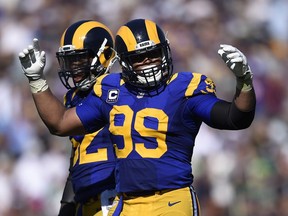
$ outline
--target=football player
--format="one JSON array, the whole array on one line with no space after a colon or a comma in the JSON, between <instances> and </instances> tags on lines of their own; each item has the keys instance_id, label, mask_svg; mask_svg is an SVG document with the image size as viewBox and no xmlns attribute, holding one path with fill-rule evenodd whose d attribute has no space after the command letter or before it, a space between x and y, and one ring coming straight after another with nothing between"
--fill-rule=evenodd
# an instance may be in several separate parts
<instances>
[{"instance_id":1,"label":"football player","mask_svg":"<svg viewBox=\"0 0 288 216\"><path fill-rule=\"evenodd\" d=\"M173 73L173 64L169 42L163 31L155 22L145 19L136 19L130 21L119 28L116 36L115 45L120 64L123 72L107 74L98 77L91 93L87 98L75 107L66 110L51 92L43 74L45 63L45 52L40 50L38 43L19 54L24 74L27 76L37 108L42 119L53 134L63 136L96 131L108 123L112 141L115 146L117 159L116 168L116 184L117 196L109 215L172 215L195 216L200 215L199 203L195 192L192 186L193 178L191 160L197 134L203 122L211 127L218 129L237 130L248 128L254 119L256 99L252 81L252 73L244 54L236 48L230 45L221 45L218 52L227 65L235 75L237 83L235 95L231 101L225 101L217 97L214 83L211 79L200 73L184 72Z\"/></svg>"},{"instance_id":2,"label":"football player","mask_svg":"<svg viewBox=\"0 0 288 216\"><path fill-rule=\"evenodd\" d=\"M75 215L78 216L107 215L109 207L112 203L116 194L115 189L115 185L114 170L116 162L112 143L109 134L108 128L105 127L97 131L89 134L70 136L69 138L72 144L72 155L70 161L70 174L67 179L62 198L59 216ZM65 30L61 38L59 51L56 54L59 65L59 76L62 83L68 90L64 97L64 104L66 108L74 107L83 101L92 90L97 77L108 72L112 65L115 58L114 43L114 39L110 30L103 24L99 22L91 20L82 20L74 23Z\"/></svg>"}]
</instances>

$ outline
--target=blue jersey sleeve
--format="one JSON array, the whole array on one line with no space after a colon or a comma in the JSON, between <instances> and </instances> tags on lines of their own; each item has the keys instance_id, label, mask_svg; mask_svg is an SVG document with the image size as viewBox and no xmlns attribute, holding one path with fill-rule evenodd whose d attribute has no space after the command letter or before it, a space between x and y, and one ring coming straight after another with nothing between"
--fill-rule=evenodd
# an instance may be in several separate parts
<instances>
[{"instance_id":1,"label":"blue jersey sleeve","mask_svg":"<svg viewBox=\"0 0 288 216\"><path fill-rule=\"evenodd\" d=\"M104 118L105 115L102 114L102 105L103 103L101 99L95 95L94 91L91 91L87 98L76 106L76 112L87 132L90 133L96 131L100 129L105 125L107 121Z\"/></svg>"},{"instance_id":2,"label":"blue jersey sleeve","mask_svg":"<svg viewBox=\"0 0 288 216\"><path fill-rule=\"evenodd\" d=\"M199 95L195 97L193 97L188 99L185 112L184 119L188 119L192 117L191 116L194 118L196 118L204 122L209 125L210 125L211 121L211 111L216 102L220 101L219 100L218 98L212 95Z\"/></svg>"},{"instance_id":3,"label":"blue jersey sleeve","mask_svg":"<svg viewBox=\"0 0 288 216\"><path fill-rule=\"evenodd\" d=\"M184 119L197 119L204 122L209 125L210 125L211 121L211 111L216 102L220 101L220 99L216 97L216 88L214 82L209 78L202 74L199 84L197 88L191 96L187 95L188 97L184 113Z\"/></svg>"}]
</instances>

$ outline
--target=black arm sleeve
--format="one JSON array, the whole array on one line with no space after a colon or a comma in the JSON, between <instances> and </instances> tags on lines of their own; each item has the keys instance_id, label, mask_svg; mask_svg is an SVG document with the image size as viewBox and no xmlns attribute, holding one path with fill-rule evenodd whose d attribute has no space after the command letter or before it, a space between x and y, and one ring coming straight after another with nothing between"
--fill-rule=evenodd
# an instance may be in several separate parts
<instances>
[{"instance_id":1,"label":"black arm sleeve","mask_svg":"<svg viewBox=\"0 0 288 216\"><path fill-rule=\"evenodd\" d=\"M210 126L214 128L221 129L236 130L248 128L251 124L254 118L255 114L255 109L252 110L248 112L244 112L239 110L236 106L234 102L230 103L231 102L219 101L213 107L211 111L211 124Z\"/></svg>"},{"instance_id":2,"label":"black arm sleeve","mask_svg":"<svg viewBox=\"0 0 288 216\"><path fill-rule=\"evenodd\" d=\"M67 179L64 189L61 201L61 203L74 203L74 192L71 180L71 176L69 173L69 177L68 175Z\"/></svg>"},{"instance_id":3,"label":"black arm sleeve","mask_svg":"<svg viewBox=\"0 0 288 216\"><path fill-rule=\"evenodd\" d=\"M75 150L72 146L71 151L70 159L69 170L69 175L68 175L61 200L61 204L70 203L74 203L74 192L73 187L71 174L70 172L73 165L73 160L75 152Z\"/></svg>"}]
</instances>

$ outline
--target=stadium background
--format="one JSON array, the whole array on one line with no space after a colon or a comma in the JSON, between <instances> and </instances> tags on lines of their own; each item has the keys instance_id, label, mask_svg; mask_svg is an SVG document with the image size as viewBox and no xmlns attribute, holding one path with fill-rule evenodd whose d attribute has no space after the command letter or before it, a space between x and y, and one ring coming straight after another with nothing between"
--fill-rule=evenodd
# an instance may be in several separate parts
<instances>
[{"instance_id":1,"label":"stadium background","mask_svg":"<svg viewBox=\"0 0 288 216\"><path fill-rule=\"evenodd\" d=\"M211 77L215 82L219 97L230 100L234 95L235 79L216 52L220 43L231 44L241 49L247 56L254 74L254 83L257 95L257 111L255 120L249 129L236 132L214 130L203 125L196 142L193 160L193 172L195 176L195 186L201 203L203 216L281 216L288 215L288 106L288 86L286 82L288 74L288 0L229 0L164 0L111 0L107 1L95 0L37 0L0 0L0 7L0 180L0 216L52 216L57 214L59 204L67 174L70 145L67 138L52 136L43 124L37 114L26 79L22 73L18 59L18 53L29 44L35 36L39 38L41 47L47 52L46 76L53 92L61 99L65 90L58 78L55 54L57 50L60 37L65 28L78 19L94 19L105 23L115 34L119 27L130 19L139 18L148 18L157 22L168 35L171 45L174 62L175 71L191 71L203 73ZM116 64L112 71L120 70Z\"/></svg>"}]
</instances>

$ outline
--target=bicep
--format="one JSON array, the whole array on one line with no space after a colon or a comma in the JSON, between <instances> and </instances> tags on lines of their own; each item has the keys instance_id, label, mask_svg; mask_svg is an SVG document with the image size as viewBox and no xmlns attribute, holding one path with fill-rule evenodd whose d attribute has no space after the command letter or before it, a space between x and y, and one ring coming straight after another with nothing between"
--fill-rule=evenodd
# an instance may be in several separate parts
<instances>
[{"instance_id":1,"label":"bicep","mask_svg":"<svg viewBox=\"0 0 288 216\"><path fill-rule=\"evenodd\" d=\"M64 133L64 135L76 135L85 134L86 132L84 127L78 115L77 116L76 108L74 107L66 110L62 120L63 124L61 124L62 126L62 133Z\"/></svg>"},{"instance_id":2,"label":"bicep","mask_svg":"<svg viewBox=\"0 0 288 216\"><path fill-rule=\"evenodd\" d=\"M213 95L200 95L198 96L189 98L187 104L186 110L189 110L189 116L200 121L204 122L211 127L218 129L235 130L244 129L250 126L254 118L255 110L247 112L240 111L233 102L229 102L219 99Z\"/></svg>"},{"instance_id":3,"label":"bicep","mask_svg":"<svg viewBox=\"0 0 288 216\"><path fill-rule=\"evenodd\" d=\"M194 97L189 98L187 101L184 112L187 118L197 119L200 121L202 121L209 125L211 125L211 109L212 111L214 105L219 101L221 101L213 94L208 94L204 95L198 95Z\"/></svg>"},{"instance_id":4,"label":"bicep","mask_svg":"<svg viewBox=\"0 0 288 216\"><path fill-rule=\"evenodd\" d=\"M49 88L48 90L35 94L33 94L33 98L38 112L42 120L49 130L51 134L59 136L65 136L84 133L83 127L76 113L75 108L67 109L65 107L52 93Z\"/></svg>"},{"instance_id":5,"label":"bicep","mask_svg":"<svg viewBox=\"0 0 288 216\"><path fill-rule=\"evenodd\" d=\"M74 108L70 108L65 111L62 118L61 119L58 123L58 125L57 129L58 130L49 128L51 134L57 135L60 136L68 136L86 134L85 129L77 114L76 115L76 110L74 106Z\"/></svg>"}]
</instances>

